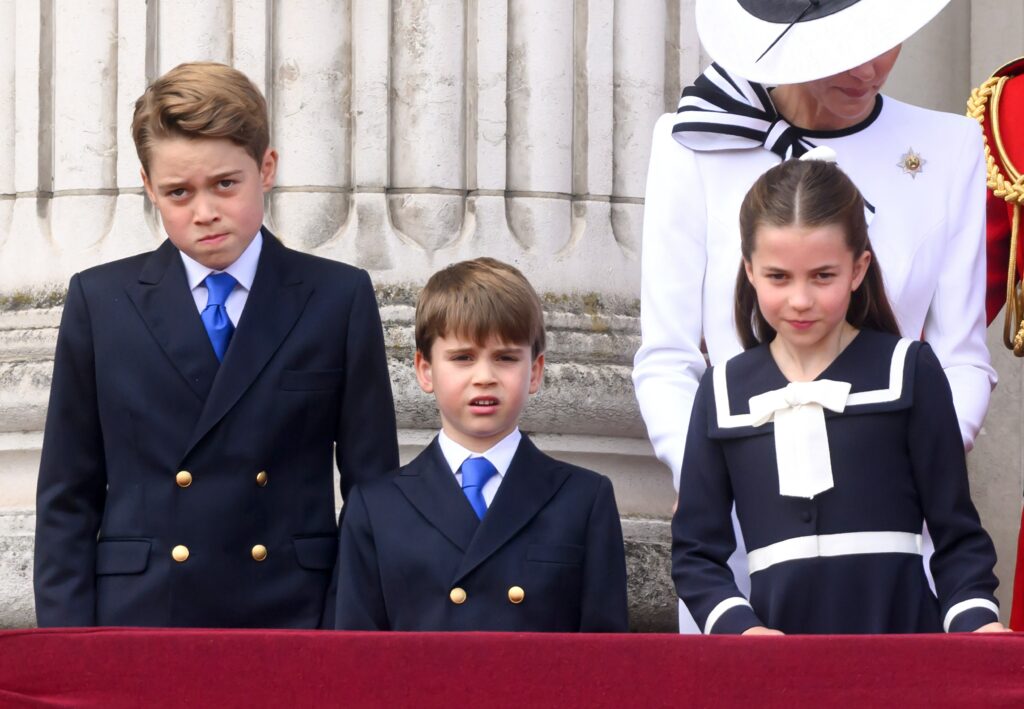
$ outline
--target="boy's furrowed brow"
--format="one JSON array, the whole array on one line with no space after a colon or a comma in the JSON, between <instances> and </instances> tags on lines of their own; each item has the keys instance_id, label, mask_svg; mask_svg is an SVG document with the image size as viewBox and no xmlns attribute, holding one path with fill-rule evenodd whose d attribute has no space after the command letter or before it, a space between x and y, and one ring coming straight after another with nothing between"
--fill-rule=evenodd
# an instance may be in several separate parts
<instances>
[{"instance_id":1,"label":"boy's furrowed brow","mask_svg":"<svg viewBox=\"0 0 1024 709\"><path fill-rule=\"evenodd\" d=\"M187 186L188 182L187 180L182 178L168 177L156 183L157 188L161 190L169 190Z\"/></svg>"},{"instance_id":2,"label":"boy's furrowed brow","mask_svg":"<svg viewBox=\"0 0 1024 709\"><path fill-rule=\"evenodd\" d=\"M191 183L187 178L168 177L156 184L160 190L171 190L187 186ZM207 178L210 183L218 182L225 179L238 177L244 172L240 169L228 169L212 174Z\"/></svg>"},{"instance_id":3,"label":"boy's furrowed brow","mask_svg":"<svg viewBox=\"0 0 1024 709\"><path fill-rule=\"evenodd\" d=\"M211 175L209 179L212 181L219 181L227 178L239 176L243 171L240 169L228 169Z\"/></svg>"}]
</instances>

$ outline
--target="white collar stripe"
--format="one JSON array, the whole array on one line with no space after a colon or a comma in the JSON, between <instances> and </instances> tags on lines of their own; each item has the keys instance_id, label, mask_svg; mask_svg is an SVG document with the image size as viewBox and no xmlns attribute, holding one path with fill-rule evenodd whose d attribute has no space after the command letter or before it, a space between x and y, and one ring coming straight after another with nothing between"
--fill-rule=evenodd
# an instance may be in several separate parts
<instances>
[{"instance_id":1,"label":"white collar stripe","mask_svg":"<svg viewBox=\"0 0 1024 709\"><path fill-rule=\"evenodd\" d=\"M902 337L895 346L890 363L889 384L886 388L853 393L849 394L847 401L847 408L854 406L883 403L899 400L903 393L903 381L907 354L912 340ZM728 390L728 380L726 372L729 361L713 368L713 383L718 427L723 429L754 426L754 417L750 414L731 414Z\"/></svg>"},{"instance_id":2,"label":"white collar stripe","mask_svg":"<svg viewBox=\"0 0 1024 709\"><path fill-rule=\"evenodd\" d=\"M906 356L912 341L904 338L899 340L894 350L890 364L889 383L888 388L850 394L847 401L848 406L882 403L900 399L902 394L905 364Z\"/></svg>"},{"instance_id":3,"label":"white collar stripe","mask_svg":"<svg viewBox=\"0 0 1024 709\"><path fill-rule=\"evenodd\" d=\"M753 426L754 418L751 413L733 415L730 411L726 368L727 370L728 361L713 369L713 382L717 419L719 428L734 428L748 426Z\"/></svg>"},{"instance_id":4,"label":"white collar stripe","mask_svg":"<svg viewBox=\"0 0 1024 709\"><path fill-rule=\"evenodd\" d=\"M749 569L751 574L761 571L784 562L804 559L869 554L899 553L921 555L922 538L920 534L901 532L855 532L827 535L812 535L785 540L748 552Z\"/></svg>"}]
</instances>

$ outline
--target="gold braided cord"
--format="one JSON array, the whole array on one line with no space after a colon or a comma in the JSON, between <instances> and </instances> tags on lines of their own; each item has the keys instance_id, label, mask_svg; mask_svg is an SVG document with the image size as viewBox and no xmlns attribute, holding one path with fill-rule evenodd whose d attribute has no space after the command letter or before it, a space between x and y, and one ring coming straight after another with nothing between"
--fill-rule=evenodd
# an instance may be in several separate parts
<instances>
[{"instance_id":1,"label":"gold braided cord","mask_svg":"<svg viewBox=\"0 0 1024 709\"><path fill-rule=\"evenodd\" d=\"M1003 174L983 129L983 145L987 175L987 185L996 196L1013 205L1007 278L1007 289L1003 336L1005 346L1014 351L1015 356L1024 356L1024 294L1016 275L1016 267L1021 206L1024 202L1024 180L1007 155L999 129L999 102L1008 77L1001 76L990 78L979 87L973 90L967 104L967 115L977 120L983 127L987 115L991 117L993 137L997 154L1008 175ZM1011 333L1016 326L1017 333L1011 338ZM988 105L991 99L991 111Z\"/></svg>"},{"instance_id":2,"label":"gold braided cord","mask_svg":"<svg viewBox=\"0 0 1024 709\"><path fill-rule=\"evenodd\" d=\"M1007 297L1006 317L1004 317L1004 341L1013 351L1017 357L1024 356L1024 320L1021 315L1024 310L1024 299L1022 295L1021 284L1017 282L1015 277L1008 276L1007 285ZM1013 208L1011 235L1011 251L1009 257L1009 274L1015 275L1017 255L1016 247L1019 230L1020 214L1020 205L1015 204ZM1008 342L1013 323L1019 323L1018 330L1011 343ZM1011 319L1010 311L1011 303L1015 305L1015 311Z\"/></svg>"}]
</instances>

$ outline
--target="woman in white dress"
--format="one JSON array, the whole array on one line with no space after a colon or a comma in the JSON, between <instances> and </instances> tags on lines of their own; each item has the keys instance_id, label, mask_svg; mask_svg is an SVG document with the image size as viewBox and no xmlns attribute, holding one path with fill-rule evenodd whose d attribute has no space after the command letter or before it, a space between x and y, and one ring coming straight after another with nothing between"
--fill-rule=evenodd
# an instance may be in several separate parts
<instances>
[{"instance_id":1,"label":"woman in white dress","mask_svg":"<svg viewBox=\"0 0 1024 709\"><path fill-rule=\"evenodd\" d=\"M684 92L677 113L664 115L655 126L646 191L642 262L641 308L642 344L635 357L633 377L637 396L655 453L670 469L677 488L693 397L708 360L715 365L742 351L733 319L733 292L740 256L738 214L742 198L757 177L784 158L798 156L815 145L828 145L869 203L870 236L902 334L930 342L950 382L964 446L970 451L985 414L996 379L985 343L985 179L981 132L975 120L905 104L879 93L905 40L936 15L949 0L696 0L700 40L715 63ZM746 591L746 562L738 532L739 552L731 562L741 588ZM682 605L679 624L684 632L698 632Z\"/></svg>"}]
</instances>

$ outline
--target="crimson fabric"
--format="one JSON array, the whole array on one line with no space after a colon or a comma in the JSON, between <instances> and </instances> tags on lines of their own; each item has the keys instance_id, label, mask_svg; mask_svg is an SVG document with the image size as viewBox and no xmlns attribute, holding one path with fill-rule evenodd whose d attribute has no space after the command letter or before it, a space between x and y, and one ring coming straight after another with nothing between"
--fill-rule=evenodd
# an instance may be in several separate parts
<instances>
[{"instance_id":1,"label":"crimson fabric","mask_svg":"<svg viewBox=\"0 0 1024 709\"><path fill-rule=\"evenodd\" d=\"M1010 626L1013 630L1024 631L1024 513L1023 511L1018 541L1016 569L1013 590Z\"/></svg>"},{"instance_id":2,"label":"crimson fabric","mask_svg":"<svg viewBox=\"0 0 1024 709\"><path fill-rule=\"evenodd\" d=\"M1013 207L1002 198L988 190L986 208L986 259L987 267L986 290L986 311L987 323L991 324L1000 313L1006 302L1006 289L1008 262L1010 250L1010 239L1012 212Z\"/></svg>"},{"instance_id":3,"label":"crimson fabric","mask_svg":"<svg viewBox=\"0 0 1024 709\"><path fill-rule=\"evenodd\" d=\"M0 631L0 707L365 706L467 707L484 706L534 707L717 706L797 707L891 706L910 707L983 706L988 708L1024 706L1024 635L716 637L664 635L590 635L475 633L373 633L294 631L80 629Z\"/></svg>"}]
</instances>

